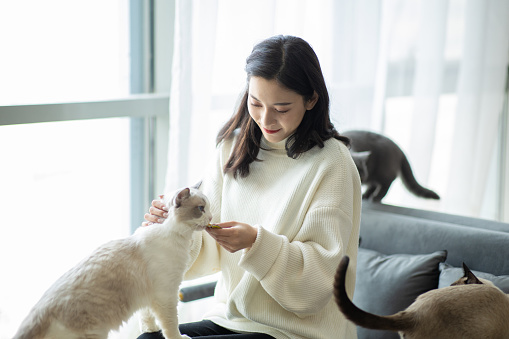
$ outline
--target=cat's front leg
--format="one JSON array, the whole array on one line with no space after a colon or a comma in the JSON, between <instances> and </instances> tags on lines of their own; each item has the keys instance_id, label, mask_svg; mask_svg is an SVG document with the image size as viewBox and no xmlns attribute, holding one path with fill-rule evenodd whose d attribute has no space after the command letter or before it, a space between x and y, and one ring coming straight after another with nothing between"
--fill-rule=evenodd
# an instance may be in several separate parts
<instances>
[{"instance_id":1,"label":"cat's front leg","mask_svg":"<svg viewBox=\"0 0 509 339\"><path fill-rule=\"evenodd\" d=\"M162 333L165 339L192 339L185 335L181 335L178 326L177 301L172 300L168 300L161 302L159 298L159 301L154 302L152 306L152 310L153 314L157 317L161 326Z\"/></svg>"},{"instance_id":2,"label":"cat's front leg","mask_svg":"<svg viewBox=\"0 0 509 339\"><path fill-rule=\"evenodd\" d=\"M139 311L140 323L140 325L142 333L147 333L158 332L160 329L158 325L156 323L155 318L153 314L150 309L146 308Z\"/></svg>"}]
</instances>

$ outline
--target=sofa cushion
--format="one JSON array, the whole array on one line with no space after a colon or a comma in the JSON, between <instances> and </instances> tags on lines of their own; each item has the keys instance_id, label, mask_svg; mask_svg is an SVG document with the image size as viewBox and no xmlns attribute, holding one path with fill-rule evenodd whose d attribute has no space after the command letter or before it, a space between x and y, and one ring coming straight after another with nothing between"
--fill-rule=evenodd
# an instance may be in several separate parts
<instances>
[{"instance_id":1,"label":"sofa cushion","mask_svg":"<svg viewBox=\"0 0 509 339\"><path fill-rule=\"evenodd\" d=\"M439 281L439 288L449 286L464 275L463 268L455 267L445 263L440 263L439 268L440 272ZM482 278L488 280L492 282L498 287L506 293L509 293L509 275L498 276L488 273L471 270L478 278Z\"/></svg>"},{"instance_id":2,"label":"sofa cushion","mask_svg":"<svg viewBox=\"0 0 509 339\"><path fill-rule=\"evenodd\" d=\"M437 251L430 254L419 254L415 255L403 254L386 255L369 249L359 248L357 263L357 273L356 284L353 301L360 308L368 312L380 315L386 315L393 314L406 308L421 294L438 287L439 273L439 263L444 262L447 256L447 251ZM395 332L369 330L358 327L358 339L375 338L400 338Z\"/></svg>"}]
</instances>

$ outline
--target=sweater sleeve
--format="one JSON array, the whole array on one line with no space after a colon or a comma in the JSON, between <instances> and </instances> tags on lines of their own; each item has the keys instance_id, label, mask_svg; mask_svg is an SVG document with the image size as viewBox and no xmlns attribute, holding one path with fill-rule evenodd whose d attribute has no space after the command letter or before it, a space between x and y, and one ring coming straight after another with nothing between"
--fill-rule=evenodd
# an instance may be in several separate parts
<instances>
[{"instance_id":1,"label":"sweater sleeve","mask_svg":"<svg viewBox=\"0 0 509 339\"><path fill-rule=\"evenodd\" d=\"M354 206L353 191L360 187L358 176L348 161L347 166L337 173L324 173L314 195L313 201L296 236L290 240L286 236L273 233L265 229L262 225L258 225L258 236L250 250L244 252L239 263L242 268L249 272L258 280L269 295L285 309L300 316L316 313L323 309L331 299L334 273L341 258L346 252L346 248L351 239L357 232L353 232L353 227L358 227L353 220Z\"/></svg>"}]
</instances>

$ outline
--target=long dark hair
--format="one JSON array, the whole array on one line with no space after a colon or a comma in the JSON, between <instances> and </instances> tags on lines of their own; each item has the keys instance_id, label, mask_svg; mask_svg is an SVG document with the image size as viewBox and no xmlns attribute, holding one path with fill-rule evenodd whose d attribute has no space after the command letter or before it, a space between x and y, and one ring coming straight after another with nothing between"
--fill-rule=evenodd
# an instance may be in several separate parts
<instances>
[{"instance_id":1,"label":"long dark hair","mask_svg":"<svg viewBox=\"0 0 509 339\"><path fill-rule=\"evenodd\" d=\"M331 138L335 138L349 145L349 139L338 134L330 120L329 109L329 96L318 58L310 45L299 37L278 35L256 44L246 61L247 84L252 76L261 77L268 80L276 80L283 86L303 96L304 102L310 101L315 91L318 95L318 99L313 108L305 113L302 121L295 132L287 139L286 146L287 156L294 158L316 146L323 147L325 141ZM250 116L248 110L248 88L246 87L235 113L219 132L217 138L217 144L225 139L233 137L236 129L240 129L238 139L231 155L224 168L224 172L232 172L235 178L239 175L243 177L249 176L249 165L257 159L262 133L259 127Z\"/></svg>"}]
</instances>

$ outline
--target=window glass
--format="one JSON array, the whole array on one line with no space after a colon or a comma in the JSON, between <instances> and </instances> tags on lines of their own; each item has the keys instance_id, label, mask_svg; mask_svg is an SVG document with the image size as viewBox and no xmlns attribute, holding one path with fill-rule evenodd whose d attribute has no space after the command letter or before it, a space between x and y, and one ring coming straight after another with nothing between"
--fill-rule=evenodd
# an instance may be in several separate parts
<instances>
[{"instance_id":1,"label":"window glass","mask_svg":"<svg viewBox=\"0 0 509 339\"><path fill-rule=\"evenodd\" d=\"M33 0L0 1L0 44L2 51L0 66L0 105L8 105L34 103L62 102L104 99L126 96L129 92L128 13L128 0L104 0L49 0L45 1Z\"/></svg>"},{"instance_id":2,"label":"window glass","mask_svg":"<svg viewBox=\"0 0 509 339\"><path fill-rule=\"evenodd\" d=\"M2 161L0 168L0 224L2 228L0 239L0 266L3 271L0 292L0 339L11 338L22 320L48 287L60 276L86 256L98 246L110 240L130 235L130 118L114 118L76 121L0 126L0 157Z\"/></svg>"}]
</instances>

